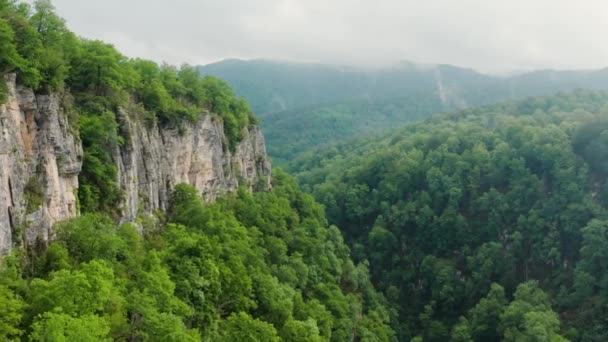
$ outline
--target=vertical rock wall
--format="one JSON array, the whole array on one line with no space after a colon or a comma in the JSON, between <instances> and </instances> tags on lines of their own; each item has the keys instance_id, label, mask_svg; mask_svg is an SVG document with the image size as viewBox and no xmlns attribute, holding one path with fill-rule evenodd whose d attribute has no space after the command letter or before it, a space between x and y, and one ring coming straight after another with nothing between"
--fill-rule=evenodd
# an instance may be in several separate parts
<instances>
[{"instance_id":1,"label":"vertical rock wall","mask_svg":"<svg viewBox=\"0 0 608 342\"><path fill-rule=\"evenodd\" d=\"M8 75L6 79L8 90L8 101L0 107L0 254L5 254L14 243L24 238L31 243L39 237L44 240L50 238L52 225L56 222L76 216L78 212L76 196L78 185L78 174L81 170L83 151L77 135L71 132L70 125L61 105L61 99L58 94L44 95L36 95L29 89L18 86L15 81L15 75Z\"/></svg>"},{"instance_id":2,"label":"vertical rock wall","mask_svg":"<svg viewBox=\"0 0 608 342\"><path fill-rule=\"evenodd\" d=\"M13 74L6 77L8 89L8 101L0 106L0 255L6 254L12 246L23 241L30 244L39 239L46 241L53 236L52 228L55 223L78 215L77 197L78 175L82 168L83 152L76 128L72 128L62 105L62 99L59 94L36 95L29 89L17 85ZM131 222L141 215L151 215L153 211L166 209L173 186L185 182L195 187L205 200L210 202L244 184L250 191L269 189L271 166L267 157L263 135L257 126L244 129L242 141L232 150L228 147L221 119L211 114L203 114L199 122L176 130L151 127L131 118L127 112L121 110L117 115L121 135L126 142L115 150L114 155L118 170L118 182L123 194L123 203L117 203L122 213L121 222Z\"/></svg>"},{"instance_id":3,"label":"vertical rock wall","mask_svg":"<svg viewBox=\"0 0 608 342\"><path fill-rule=\"evenodd\" d=\"M176 184L185 183L193 185L206 201L213 201L219 196L235 190L240 185L246 185L252 192L256 186L267 190L270 186L270 165L266 153L264 138L259 128L255 127L244 130L243 139L231 153L224 133L222 121L209 114L204 114L197 124L187 126L180 130L162 130L157 127L149 128L142 123L130 119L126 112L121 111L118 116L122 135L127 137L125 144L116 150L115 158L118 162L119 182L124 191L125 203L123 207L123 221L133 221L139 214L151 214L155 209L166 210L171 190Z\"/></svg>"}]
</instances>

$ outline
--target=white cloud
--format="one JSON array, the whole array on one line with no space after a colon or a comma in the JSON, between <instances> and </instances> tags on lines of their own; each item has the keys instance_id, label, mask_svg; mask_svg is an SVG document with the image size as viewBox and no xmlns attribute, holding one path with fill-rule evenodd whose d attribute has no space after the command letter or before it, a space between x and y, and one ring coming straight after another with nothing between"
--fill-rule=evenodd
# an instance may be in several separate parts
<instances>
[{"instance_id":1,"label":"white cloud","mask_svg":"<svg viewBox=\"0 0 608 342\"><path fill-rule=\"evenodd\" d=\"M432 63L447 63L472 67L486 71L502 71L510 69L555 68L596 68L608 65L608 45L604 42L608 33L608 2L601 0L424 0L175 0L171 1L117 0L96 1L86 0L54 0L57 9L74 31L85 37L102 39L114 44L125 54L178 64L185 62L193 64L206 63L229 57L250 58L274 58L298 61L369 64L389 63L404 60Z\"/></svg>"}]
</instances>

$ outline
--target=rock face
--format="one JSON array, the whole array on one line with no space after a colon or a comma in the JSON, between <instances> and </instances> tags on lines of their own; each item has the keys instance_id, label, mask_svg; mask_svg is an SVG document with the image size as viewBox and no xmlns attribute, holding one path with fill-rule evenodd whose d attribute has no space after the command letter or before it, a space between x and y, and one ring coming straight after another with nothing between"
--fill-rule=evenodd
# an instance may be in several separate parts
<instances>
[{"instance_id":1,"label":"rock face","mask_svg":"<svg viewBox=\"0 0 608 342\"><path fill-rule=\"evenodd\" d=\"M39 238L46 240L51 236L51 228L54 223L77 215L76 194L78 186L78 174L81 170L83 151L77 135L70 132L69 122L61 104L61 99L57 94L47 95L35 95L31 90L16 85L14 74L6 77L8 89L8 102L0 106L0 254L6 253L14 243L24 238L26 242L32 242Z\"/></svg>"},{"instance_id":2,"label":"rock face","mask_svg":"<svg viewBox=\"0 0 608 342\"><path fill-rule=\"evenodd\" d=\"M120 110L118 117L121 135L128 138L125 144L115 152L114 159L118 161L119 184L124 191L123 222L133 221L139 214L150 215L155 209L166 210L171 191L176 184L186 183L195 187L203 198L208 201L215 200L217 196L233 191L240 185L246 185L250 190L269 188L271 167L266 154L264 138L259 128L255 127L247 129L243 132L243 139L232 153L228 147L221 120L210 114L204 114L197 124L187 126L179 130L170 130L146 127L143 123L132 120L126 112Z\"/></svg>"},{"instance_id":3,"label":"rock face","mask_svg":"<svg viewBox=\"0 0 608 342\"><path fill-rule=\"evenodd\" d=\"M71 128L69 120L62 106L62 98L58 94L36 95L30 90L16 84L14 74L6 77L8 88L8 101L0 107L0 255L5 254L15 244L22 242L31 244L38 239L46 241L53 236L52 224L78 215L77 197L78 175L82 167L83 151L77 132ZM173 187L180 183L187 183L195 187L205 200L210 201L243 185L251 191L269 189L271 167L266 154L264 138L258 126L243 130L243 140L231 151L224 133L222 120L211 114L203 114L198 123L186 126L179 130L150 127L134 119L124 110L118 110L117 119L121 135L126 141L113 152L118 171L118 179L123 195L124 203L118 204L122 213L121 222L132 222L138 217L152 214L156 209L165 210Z\"/></svg>"}]
</instances>

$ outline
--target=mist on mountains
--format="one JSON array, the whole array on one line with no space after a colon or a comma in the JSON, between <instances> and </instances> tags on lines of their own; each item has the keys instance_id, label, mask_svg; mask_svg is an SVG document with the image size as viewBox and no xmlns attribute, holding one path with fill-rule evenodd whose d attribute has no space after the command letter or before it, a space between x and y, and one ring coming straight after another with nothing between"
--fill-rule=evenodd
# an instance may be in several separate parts
<instances>
[{"instance_id":1,"label":"mist on mountains","mask_svg":"<svg viewBox=\"0 0 608 342\"><path fill-rule=\"evenodd\" d=\"M66 19L70 28L86 37L100 39L114 44L130 57L143 57L175 64L205 64L231 57L246 58L267 58L305 62L364 65L368 66L389 65L405 59L423 63L447 63L472 67L485 72L507 72L548 68L565 69L602 68L608 59L608 46L603 42L608 30L605 24L608 13L608 4L598 1L588 2L584 5L569 1L527 1L489 2L481 0L450 1L440 0L427 2L391 0L372 2L360 0L349 1L299 0L178 0L170 2L148 2L137 0L95 2L70 0L55 0L58 13Z\"/></svg>"}]
</instances>

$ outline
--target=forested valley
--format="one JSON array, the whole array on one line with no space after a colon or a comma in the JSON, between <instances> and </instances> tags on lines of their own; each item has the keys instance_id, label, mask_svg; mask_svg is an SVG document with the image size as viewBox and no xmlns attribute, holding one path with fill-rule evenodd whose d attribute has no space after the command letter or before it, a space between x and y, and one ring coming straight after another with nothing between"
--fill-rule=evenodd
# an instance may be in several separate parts
<instances>
[{"instance_id":1,"label":"forested valley","mask_svg":"<svg viewBox=\"0 0 608 342\"><path fill-rule=\"evenodd\" d=\"M235 60L200 68L185 64L179 67L125 56L110 44L76 36L47 0L29 2L0 0L0 76L0 103L3 113L10 105L10 79L37 95L55 94L60 99L70 134L76 135L84 153L75 196L77 215L54 225L48 239L28 240L27 223L3 228L14 236L10 251L0 257L0 341L158 341L331 342L608 341L608 92L600 90L608 80L602 72L566 72L553 84L543 72L513 78L509 84L474 72L443 65L429 71L410 65L398 70L384 70L371 78L358 71L296 66L283 78L265 78L265 68L284 68L261 61L262 71L235 68ZM125 111L135 124L180 135L207 114L221 124L218 153L236 156L249 128L269 125L268 151L278 164L266 187L248 184L235 175L234 189L207 199L196 184L173 184L168 205L145 213L151 199L143 196L135 220L124 220L125 191L119 185L121 150L132 136L120 127ZM47 200L43 182L34 177L24 181L25 215L35 214ZM436 94L437 71L443 74L447 94ZM210 75L215 67L228 74L228 82ZM13 203L11 180L1 194ZM384 87L360 88L382 79ZM17 147L1 148L2 154L16 153ZM239 83L230 77L243 74L249 79ZM278 98L273 87L285 91Z\"/></svg>"},{"instance_id":2,"label":"forested valley","mask_svg":"<svg viewBox=\"0 0 608 342\"><path fill-rule=\"evenodd\" d=\"M372 282L392 305L393 325L399 340L447 341L601 341L607 339L605 318L606 294L606 230L608 131L608 94L602 92L579 91L545 98L537 98L462 111L414 124L389 135L312 152L292 162L290 167L305 190L311 192L325 207L329 221L341 228L355 260L369 262Z\"/></svg>"},{"instance_id":3,"label":"forested valley","mask_svg":"<svg viewBox=\"0 0 608 342\"><path fill-rule=\"evenodd\" d=\"M520 100L532 96L550 95L559 92L569 92L581 88L599 90L608 89L608 69L574 70L541 70L501 76L484 74L469 68L445 64L428 64L403 61L382 67L355 67L345 65L294 63L271 60L245 60L231 59L197 67L202 75L218 77L225 80L234 88L236 93L246 99L258 116L268 142L268 152L275 164L284 167L295 158L306 152L348 141L355 141L394 130L407 124L429 118L435 114L502 102Z\"/></svg>"}]
</instances>

